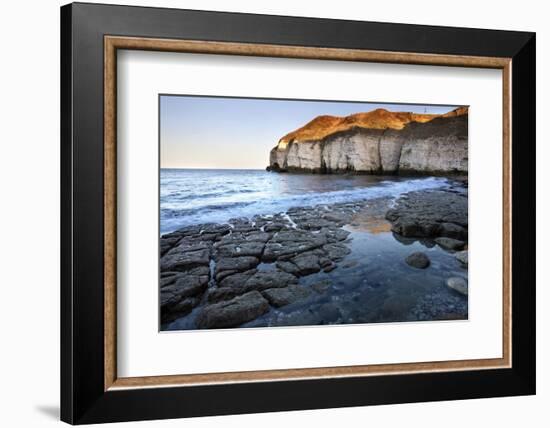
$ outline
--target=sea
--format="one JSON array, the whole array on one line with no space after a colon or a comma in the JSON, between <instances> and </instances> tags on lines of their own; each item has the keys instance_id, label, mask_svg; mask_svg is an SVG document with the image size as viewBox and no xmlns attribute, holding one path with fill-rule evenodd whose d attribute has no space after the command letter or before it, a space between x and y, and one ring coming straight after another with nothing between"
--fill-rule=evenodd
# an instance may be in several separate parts
<instances>
[{"instance_id":1,"label":"sea","mask_svg":"<svg viewBox=\"0 0 550 428\"><path fill-rule=\"evenodd\" d=\"M396 197L411 191L446 187L448 180L443 177L404 177L396 176L297 174L275 173L262 170L214 169L160 169L160 234L165 234L186 226L203 223L223 223L233 218L244 217L250 218L257 214L274 214L287 211L290 207L301 207L373 199L381 197Z\"/></svg>"}]
</instances>

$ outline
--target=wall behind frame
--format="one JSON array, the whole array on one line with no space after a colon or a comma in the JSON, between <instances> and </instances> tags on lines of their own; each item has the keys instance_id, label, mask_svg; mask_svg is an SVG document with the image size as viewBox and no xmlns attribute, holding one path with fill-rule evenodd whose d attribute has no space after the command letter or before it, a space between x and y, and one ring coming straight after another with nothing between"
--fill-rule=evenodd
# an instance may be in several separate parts
<instances>
[{"instance_id":1,"label":"wall behind frame","mask_svg":"<svg viewBox=\"0 0 550 428\"><path fill-rule=\"evenodd\" d=\"M3 6L0 29L6 66L1 68L0 91L3 100L0 105L2 153L0 157L0 182L2 186L0 268L0 317L4 341L11 351L2 353L0 369L6 398L10 400L3 408L2 420L10 427L58 427L59 385L59 71L59 6L67 2L56 0L30 0L26 2L10 2ZM550 357L550 315L541 304L550 300L550 275L541 268L538 273L538 396L312 411L136 423L126 423L124 427L152 426L165 427L258 427L304 426L329 427L389 426L462 428L486 423L503 428L521 426L530 421L533 427L543 426L548 417L545 406L550 400L550 368L542 363ZM401 0L390 2L359 2L352 0L332 2L280 0L276 2L256 2L249 0L176 0L116 1L102 0L103 3L173 7L363 20L537 31L537 76L549 75L550 34L543 2L532 0L494 3L465 0L451 8L443 8L440 1L427 0L420 3ZM549 132L541 126L550 113L546 100L550 93L548 79L538 78L538 158L537 175L540 183L550 183L550 169L544 163L550 157ZM550 232L539 219L537 264L543 268L550 258L550 251L544 243L550 239ZM550 218L550 200L540 184L538 190L537 219Z\"/></svg>"}]
</instances>

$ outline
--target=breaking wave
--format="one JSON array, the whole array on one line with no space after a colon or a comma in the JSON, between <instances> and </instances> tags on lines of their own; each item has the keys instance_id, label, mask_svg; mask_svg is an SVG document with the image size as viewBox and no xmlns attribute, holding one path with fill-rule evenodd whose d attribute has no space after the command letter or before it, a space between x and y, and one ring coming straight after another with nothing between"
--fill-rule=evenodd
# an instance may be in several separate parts
<instances>
[{"instance_id":1,"label":"breaking wave","mask_svg":"<svg viewBox=\"0 0 550 428\"><path fill-rule=\"evenodd\" d=\"M440 188L448 186L448 179L441 177L406 178L398 177L285 174L270 173L256 170L161 170L160 207L160 230L163 234L188 225L209 222L221 223L237 217L251 217L257 214L274 214L287 211L291 207L310 206L351 202L386 197L394 198L411 191Z\"/></svg>"}]
</instances>

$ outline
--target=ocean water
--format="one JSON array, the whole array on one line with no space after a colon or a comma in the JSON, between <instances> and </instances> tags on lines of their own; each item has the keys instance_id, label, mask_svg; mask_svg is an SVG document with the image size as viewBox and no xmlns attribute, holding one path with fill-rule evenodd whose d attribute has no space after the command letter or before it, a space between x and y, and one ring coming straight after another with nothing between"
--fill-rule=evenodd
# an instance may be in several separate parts
<instances>
[{"instance_id":1,"label":"ocean water","mask_svg":"<svg viewBox=\"0 0 550 428\"><path fill-rule=\"evenodd\" d=\"M285 174L268 172L263 170L166 169L160 169L160 233L164 234L185 226L209 222L221 223L237 217L251 217L257 214L274 214L285 211L292 207L297 207L372 199L382 197L397 197L404 193L416 190L438 188L447 186L448 180L442 177L410 177L354 175Z\"/></svg>"}]
</instances>

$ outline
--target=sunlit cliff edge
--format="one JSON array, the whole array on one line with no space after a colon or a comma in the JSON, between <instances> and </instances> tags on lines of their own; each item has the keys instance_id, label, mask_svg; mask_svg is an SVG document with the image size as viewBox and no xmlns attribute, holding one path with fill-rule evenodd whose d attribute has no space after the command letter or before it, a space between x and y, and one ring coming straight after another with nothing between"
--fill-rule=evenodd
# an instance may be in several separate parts
<instances>
[{"instance_id":1,"label":"sunlit cliff edge","mask_svg":"<svg viewBox=\"0 0 550 428\"><path fill-rule=\"evenodd\" d=\"M343 117L323 115L315 118L302 127L283 136L271 151L268 170L280 172L300 172L333 173L351 172L372 174L417 173L465 174L468 168L468 107L461 107L444 114L420 114L408 112L391 112L384 109L378 109L364 113L358 113Z\"/></svg>"}]
</instances>

